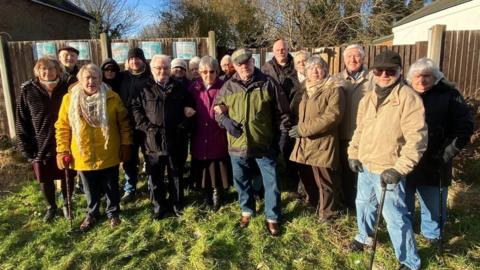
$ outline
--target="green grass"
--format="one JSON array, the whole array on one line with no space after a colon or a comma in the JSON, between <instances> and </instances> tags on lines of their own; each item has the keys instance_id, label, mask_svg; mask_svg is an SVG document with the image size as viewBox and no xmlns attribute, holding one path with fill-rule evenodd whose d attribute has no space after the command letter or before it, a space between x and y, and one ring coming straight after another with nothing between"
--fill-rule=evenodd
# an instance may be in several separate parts
<instances>
[{"instance_id":1,"label":"green grass","mask_svg":"<svg viewBox=\"0 0 480 270\"><path fill-rule=\"evenodd\" d=\"M44 203L36 183L28 182L17 192L0 196L0 269L366 269L370 253L349 253L346 248L356 231L355 217L345 216L331 225L318 223L313 216L313 211L282 193L284 224L281 237L273 238L266 233L263 214L254 217L248 229L238 228L239 209L234 190L227 195L227 203L217 212L202 210L194 204L194 192L187 192L187 197L192 206L187 207L181 219L171 216L159 221L151 221L150 216L150 203L145 193L138 200L122 208L122 224L116 229L109 229L105 217L88 233L79 233L78 227L83 218L85 201L83 196L75 196L75 210L74 231L69 233L69 223L61 217L49 224L42 223ZM480 269L480 215L476 209L451 209L447 226L446 269ZM394 269L398 267L385 227L382 225L376 259L377 269ZM418 234L417 238L423 269L442 269L435 258L436 250L428 246ZM257 208L259 213L263 213L263 204L258 204Z\"/></svg>"}]
</instances>

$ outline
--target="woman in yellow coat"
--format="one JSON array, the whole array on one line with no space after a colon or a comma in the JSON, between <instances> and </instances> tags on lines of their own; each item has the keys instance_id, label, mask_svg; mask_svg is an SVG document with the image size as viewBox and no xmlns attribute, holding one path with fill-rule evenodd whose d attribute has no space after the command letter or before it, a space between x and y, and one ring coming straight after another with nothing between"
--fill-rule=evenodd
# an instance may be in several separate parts
<instances>
[{"instance_id":1,"label":"woman in yellow coat","mask_svg":"<svg viewBox=\"0 0 480 270\"><path fill-rule=\"evenodd\" d=\"M101 70L94 64L87 64L81 68L78 74L79 83L73 86L68 94L64 96L56 124L55 122L57 146L57 166L62 170L68 165L77 170L82 180L87 201L87 214L79 229L85 232L93 226L99 213L100 199L100 194L105 193L107 200L106 213L112 228L120 224L119 213L119 173L118 164L129 159L129 146L132 142L131 128L126 110L119 96L103 83ZM70 165L65 162L65 156L71 159Z\"/></svg>"}]
</instances>

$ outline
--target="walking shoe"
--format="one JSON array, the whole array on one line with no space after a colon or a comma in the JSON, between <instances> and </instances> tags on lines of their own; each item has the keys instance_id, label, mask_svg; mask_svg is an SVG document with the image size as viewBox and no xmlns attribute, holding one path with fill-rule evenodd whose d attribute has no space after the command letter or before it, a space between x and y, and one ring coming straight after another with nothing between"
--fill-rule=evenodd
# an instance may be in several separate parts
<instances>
[{"instance_id":1,"label":"walking shoe","mask_svg":"<svg viewBox=\"0 0 480 270\"><path fill-rule=\"evenodd\" d=\"M173 207L173 211L176 216L179 217L183 214L183 207L179 204L174 204Z\"/></svg>"},{"instance_id":2,"label":"walking shoe","mask_svg":"<svg viewBox=\"0 0 480 270\"><path fill-rule=\"evenodd\" d=\"M109 218L109 224L111 228L112 229L116 227L121 224L121 220L118 216L114 216L114 217Z\"/></svg>"},{"instance_id":3,"label":"walking shoe","mask_svg":"<svg viewBox=\"0 0 480 270\"><path fill-rule=\"evenodd\" d=\"M84 220L80 226L80 231L85 232L86 232L91 229L96 222L95 218L88 216L84 219Z\"/></svg>"},{"instance_id":4,"label":"walking shoe","mask_svg":"<svg viewBox=\"0 0 480 270\"><path fill-rule=\"evenodd\" d=\"M440 239L436 238L428 238L424 237L425 240L429 245L434 246L438 245L440 241Z\"/></svg>"},{"instance_id":5,"label":"walking shoe","mask_svg":"<svg viewBox=\"0 0 480 270\"><path fill-rule=\"evenodd\" d=\"M248 227L251 217L250 215L242 215L239 223L240 228L244 228Z\"/></svg>"},{"instance_id":6,"label":"walking shoe","mask_svg":"<svg viewBox=\"0 0 480 270\"><path fill-rule=\"evenodd\" d=\"M135 196L135 193L133 192L127 192L122 196L121 201L121 202L126 203L128 203L134 200Z\"/></svg>"},{"instance_id":7,"label":"walking shoe","mask_svg":"<svg viewBox=\"0 0 480 270\"><path fill-rule=\"evenodd\" d=\"M356 240L353 240L349 245L349 250L355 252L361 252L365 250L368 246L368 245L361 243Z\"/></svg>"},{"instance_id":8,"label":"walking shoe","mask_svg":"<svg viewBox=\"0 0 480 270\"><path fill-rule=\"evenodd\" d=\"M268 231L270 235L275 237L280 235L280 226L278 222L272 222L266 221L266 223L267 231Z\"/></svg>"},{"instance_id":9,"label":"walking shoe","mask_svg":"<svg viewBox=\"0 0 480 270\"><path fill-rule=\"evenodd\" d=\"M57 208L48 208L45 215L44 214L43 221L47 223L52 221L55 217L56 216Z\"/></svg>"},{"instance_id":10,"label":"walking shoe","mask_svg":"<svg viewBox=\"0 0 480 270\"><path fill-rule=\"evenodd\" d=\"M407 266L403 264L402 263L398 269L399 270L413 270Z\"/></svg>"},{"instance_id":11,"label":"walking shoe","mask_svg":"<svg viewBox=\"0 0 480 270\"><path fill-rule=\"evenodd\" d=\"M167 213L167 210L165 209L163 209L157 212L154 212L152 215L152 219L155 220L160 220L164 218Z\"/></svg>"}]
</instances>

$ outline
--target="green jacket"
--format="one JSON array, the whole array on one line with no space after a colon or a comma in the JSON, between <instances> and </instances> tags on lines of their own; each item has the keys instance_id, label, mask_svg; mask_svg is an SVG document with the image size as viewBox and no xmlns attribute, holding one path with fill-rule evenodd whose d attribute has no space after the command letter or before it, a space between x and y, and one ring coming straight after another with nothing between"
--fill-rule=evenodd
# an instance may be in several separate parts
<instances>
[{"instance_id":1,"label":"green jacket","mask_svg":"<svg viewBox=\"0 0 480 270\"><path fill-rule=\"evenodd\" d=\"M216 98L215 104L220 105L225 105L228 109L228 115L222 114L216 116L217 121L221 124L223 118L228 117L237 122L242 124L243 133L240 137L236 138L228 134L228 148L231 155L246 157L256 157L274 154L278 147L278 143L281 133L286 136L286 131L289 126L289 105L287 97L284 93L271 78L262 73L259 69L255 68L253 76L248 82L242 82L237 73L233 77L224 84Z\"/></svg>"}]
</instances>

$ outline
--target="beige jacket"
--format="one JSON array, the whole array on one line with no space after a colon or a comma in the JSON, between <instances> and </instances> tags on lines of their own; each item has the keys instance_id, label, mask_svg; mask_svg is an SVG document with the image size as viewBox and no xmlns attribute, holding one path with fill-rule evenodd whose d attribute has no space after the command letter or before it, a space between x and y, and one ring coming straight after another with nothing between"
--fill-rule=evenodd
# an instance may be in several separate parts
<instances>
[{"instance_id":1,"label":"beige jacket","mask_svg":"<svg viewBox=\"0 0 480 270\"><path fill-rule=\"evenodd\" d=\"M298 132L301 137L296 139L295 145L289 160L299 163L318 167L335 168L339 165L338 146L338 126L341 120L344 106L344 99L343 90L340 85L341 82L331 76L326 81L316 85L313 94L309 97L305 89L299 107L299 111Z\"/></svg>"},{"instance_id":2,"label":"beige jacket","mask_svg":"<svg viewBox=\"0 0 480 270\"><path fill-rule=\"evenodd\" d=\"M345 97L345 109L343 119L340 125L339 133L340 139L345 140L351 140L356 126L357 112L360 101L369 91L373 89L372 84L372 75L364 66L357 80L353 79L349 77L346 69L336 75L338 79L342 80L343 84L344 91Z\"/></svg>"},{"instance_id":3,"label":"beige jacket","mask_svg":"<svg viewBox=\"0 0 480 270\"><path fill-rule=\"evenodd\" d=\"M370 91L360 102L357 120L357 127L348 148L348 155L349 159L357 159L371 172L381 174L385 169L392 168L404 175L408 174L419 161L426 149L427 145L427 127L425 122L424 111L422 100L411 88L401 81L392 91L381 106L376 111L377 99L376 91Z\"/></svg>"}]
</instances>

